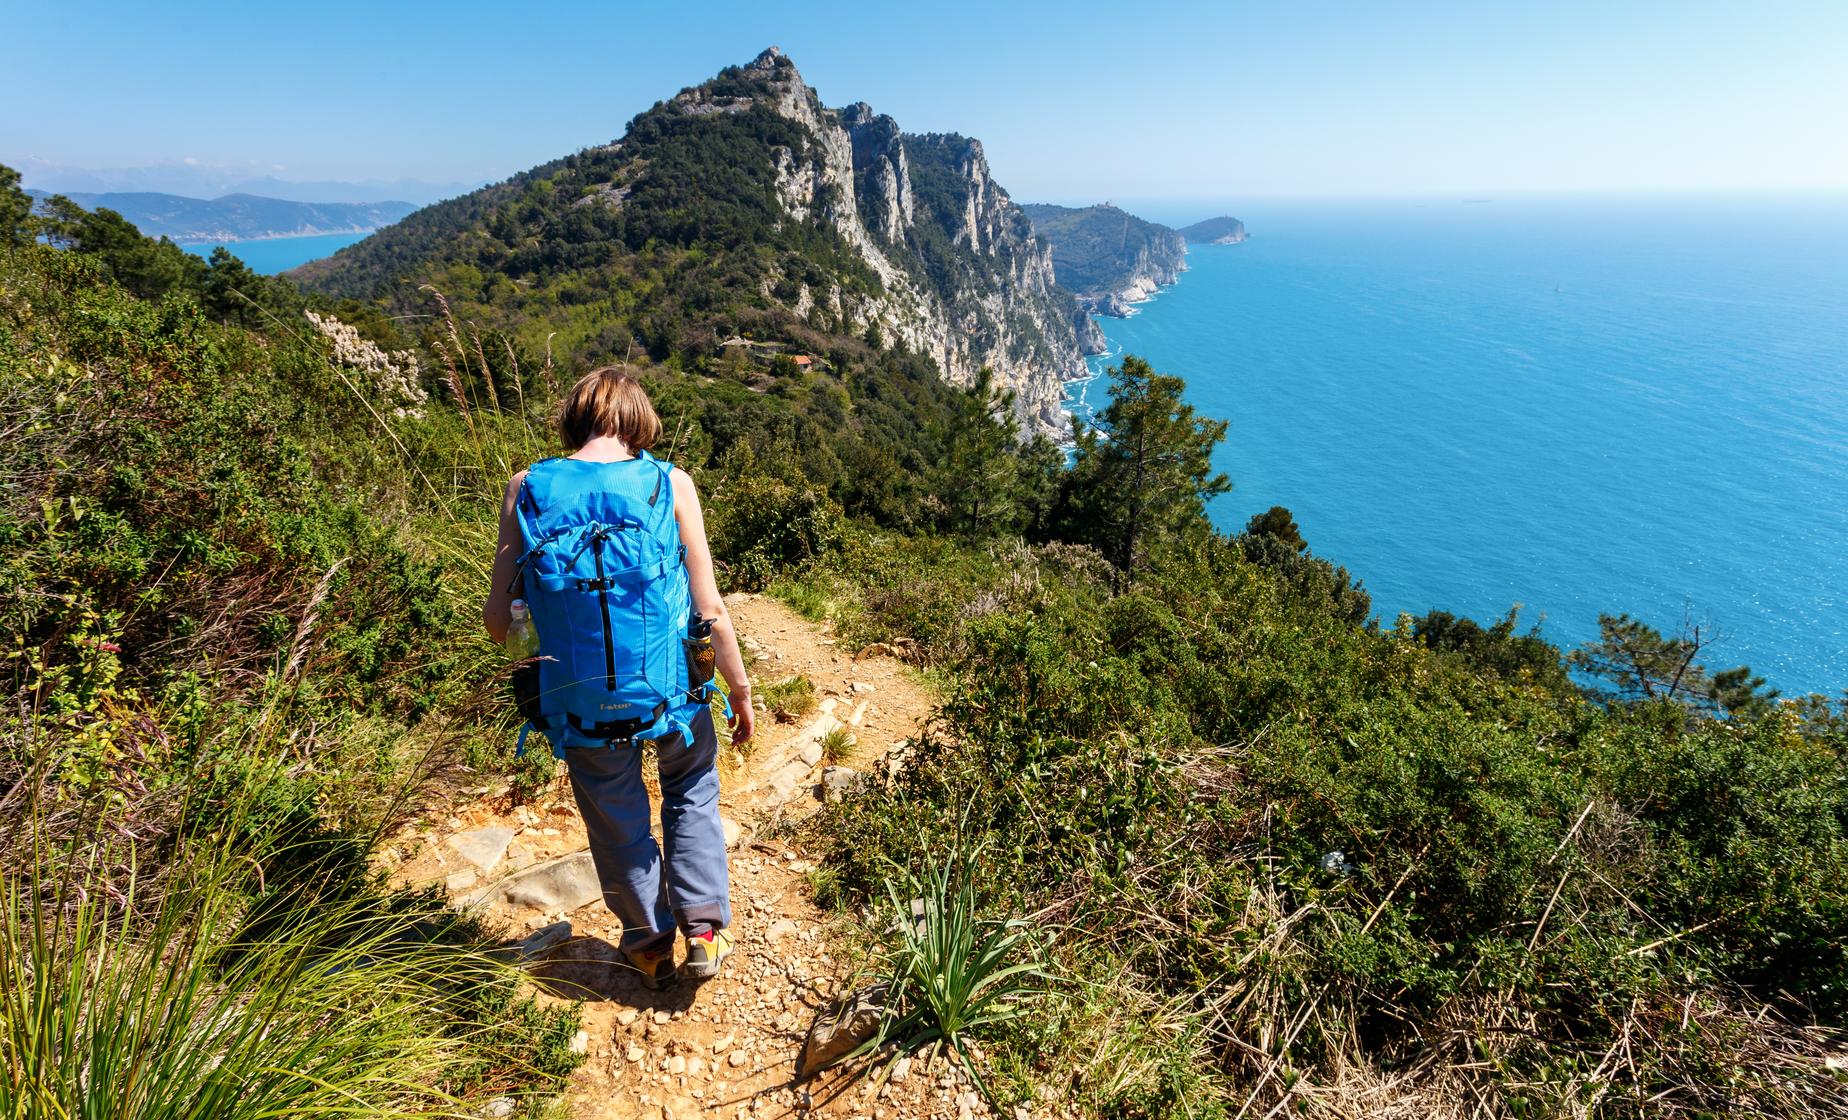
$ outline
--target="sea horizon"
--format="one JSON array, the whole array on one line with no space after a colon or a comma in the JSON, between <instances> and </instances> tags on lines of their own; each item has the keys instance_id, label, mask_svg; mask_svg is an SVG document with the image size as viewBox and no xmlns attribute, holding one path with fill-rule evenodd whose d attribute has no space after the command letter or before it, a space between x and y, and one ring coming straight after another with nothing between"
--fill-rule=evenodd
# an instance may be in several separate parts
<instances>
[{"instance_id":1,"label":"sea horizon","mask_svg":"<svg viewBox=\"0 0 1848 1120\"><path fill-rule=\"evenodd\" d=\"M1842 192L1540 193L1470 203L1462 195L1293 200L1122 202L1133 214L1177 225L1224 213L1245 221L1251 240L1236 246L1190 246L1188 271L1124 319L1099 318L1112 352L1091 362L1097 372L1129 352L1187 380L1189 402L1232 427L1216 461L1236 485L1211 511L1223 532L1276 503L1293 510L1313 548L1366 583L1383 624L1438 608L1492 623L1518 602L1522 620L1567 650L1596 636L1598 613L1629 613L1668 633L1691 617L1727 635L1704 659L1714 669L1746 662L1787 695L1848 689L1848 562L1839 546L1848 534L1848 195ZM1103 401L1102 381L1073 385L1077 414Z\"/></svg>"}]
</instances>

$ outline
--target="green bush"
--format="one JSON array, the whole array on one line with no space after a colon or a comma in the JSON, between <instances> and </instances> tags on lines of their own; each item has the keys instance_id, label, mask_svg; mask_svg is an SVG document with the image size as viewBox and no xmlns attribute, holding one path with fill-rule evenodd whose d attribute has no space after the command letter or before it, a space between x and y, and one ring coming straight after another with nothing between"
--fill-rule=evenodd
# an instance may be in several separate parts
<instances>
[{"instance_id":1,"label":"green bush","mask_svg":"<svg viewBox=\"0 0 1848 1120\"><path fill-rule=\"evenodd\" d=\"M1345 599L1236 540L1181 549L1122 595L1041 553L1013 554L1005 565L966 547L908 545L839 580L861 583L859 616L842 620L843 632L884 640L911 635L933 651L954 651L955 683L939 729L916 747L895 780L828 810L812 836L830 855L844 899L876 897L883 859L920 860L960 842L982 844L981 890L1013 913L1050 913L1089 933L1071 946L1067 967L1082 973L1116 960L1159 994L1210 1004L1223 1045L1213 1060L1282 1092L1275 1070L1324 1071L1359 1056L1385 1067L1427 1060L1431 1036L1456 1024L1486 1040L1494 1091L1509 1109L1583 1101L1599 1057L1629 1031L1660 1031L1691 1007L1702 1026L1602 1090L1607 1101L1703 1100L1719 1066L1776 1051L1800 1035L1744 1016L1752 1002L1839 1022L1848 873L1848 793L1841 756L1794 713L1753 722L1690 718L1687 709L1606 709L1566 692L1523 643L1506 660L1480 643L1511 639L1509 625L1468 644L1355 625ZM1816 1110L1832 1091L1816 1066L1768 1059L1731 1083L1743 1099ZM1513 1016L1532 1034L1497 1034ZM1296 1022L1312 1006L1322 1027Z\"/></svg>"},{"instance_id":2,"label":"green bush","mask_svg":"<svg viewBox=\"0 0 1848 1120\"><path fill-rule=\"evenodd\" d=\"M724 590L762 590L778 573L827 556L841 548L844 532L841 509L822 491L814 487L792 485L776 479L747 476L730 479L708 499L708 533Z\"/></svg>"}]
</instances>

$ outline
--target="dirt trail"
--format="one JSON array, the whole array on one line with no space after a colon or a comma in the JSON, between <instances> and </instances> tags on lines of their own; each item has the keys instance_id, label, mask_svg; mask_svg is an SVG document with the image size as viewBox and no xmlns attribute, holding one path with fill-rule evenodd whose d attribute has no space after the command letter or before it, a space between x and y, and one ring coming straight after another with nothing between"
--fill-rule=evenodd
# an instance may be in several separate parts
<instances>
[{"instance_id":1,"label":"dirt trail","mask_svg":"<svg viewBox=\"0 0 1848 1120\"><path fill-rule=\"evenodd\" d=\"M846 725L856 744L843 766L878 779L893 748L915 736L936 702L912 669L886 655L855 657L836 648L827 626L810 623L774 600L742 594L728 598L758 688L798 673L809 677L821 702L817 712L791 725L762 713L749 752L725 752L721 800L731 851L732 896L738 952L713 982L655 993L611 963L620 929L594 892L581 824L563 778L534 804L510 808L504 788L474 791L486 799L405 829L382 853L398 883L439 883L542 946L534 976L553 995L586 999L578 1045L588 1056L566 1092L570 1115L583 1120L657 1120L700 1116L937 1117L965 1119L988 1111L948 1063L909 1069L881 1089L835 1076L793 1085L794 1063L811 1020L852 977L853 930L837 926L815 906L804 853L771 835L772 826L819 809L825 786L819 739L831 726ZM537 883L538 890L508 890L509 883Z\"/></svg>"}]
</instances>

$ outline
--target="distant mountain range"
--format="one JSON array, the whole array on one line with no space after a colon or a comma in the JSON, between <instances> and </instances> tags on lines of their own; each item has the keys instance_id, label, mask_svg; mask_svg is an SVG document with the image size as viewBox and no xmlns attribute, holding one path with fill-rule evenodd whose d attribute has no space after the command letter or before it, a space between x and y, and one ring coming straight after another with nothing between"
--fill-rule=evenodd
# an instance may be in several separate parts
<instances>
[{"instance_id":1,"label":"distant mountain range","mask_svg":"<svg viewBox=\"0 0 1848 1120\"><path fill-rule=\"evenodd\" d=\"M280 178L268 171L175 161L135 167L81 168L27 156L16 158L0 157L0 161L20 170L25 187L53 193L166 193L192 198L216 198L230 194L249 194L272 199L312 203L360 203L402 200L421 205L457 196L475 188L479 183L439 182L408 178L345 181L325 180L300 181Z\"/></svg>"},{"instance_id":2,"label":"distant mountain range","mask_svg":"<svg viewBox=\"0 0 1848 1120\"><path fill-rule=\"evenodd\" d=\"M1246 239L1244 224L1232 217L1213 217L1178 230L1136 217L1108 203L1081 208L1044 204L1022 205L1037 234L1050 245L1057 283L1072 291L1083 307L1090 313L1120 317L1129 315L1129 305L1152 296L1160 287L1176 282L1184 268L1187 243L1234 243Z\"/></svg>"},{"instance_id":3,"label":"distant mountain range","mask_svg":"<svg viewBox=\"0 0 1848 1120\"><path fill-rule=\"evenodd\" d=\"M150 237L166 237L178 242L222 242L320 234L369 232L390 225L417 209L413 203L398 201L367 203L309 203L243 194L233 194L208 200L155 192L103 193L73 192L65 196L86 209L106 208L117 212ZM27 193L43 200L49 194L36 188Z\"/></svg>"}]
</instances>

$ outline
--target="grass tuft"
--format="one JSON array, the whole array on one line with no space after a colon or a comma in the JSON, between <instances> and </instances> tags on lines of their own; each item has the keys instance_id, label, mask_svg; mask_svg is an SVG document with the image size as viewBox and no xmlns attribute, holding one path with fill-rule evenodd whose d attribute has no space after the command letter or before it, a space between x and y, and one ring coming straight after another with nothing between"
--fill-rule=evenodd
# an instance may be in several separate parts
<instances>
[{"instance_id":1,"label":"grass tuft","mask_svg":"<svg viewBox=\"0 0 1848 1120\"><path fill-rule=\"evenodd\" d=\"M819 740L824 760L831 765L838 765L847 761L851 756L857 744L854 736L844 725L830 729Z\"/></svg>"},{"instance_id":2,"label":"grass tuft","mask_svg":"<svg viewBox=\"0 0 1848 1120\"><path fill-rule=\"evenodd\" d=\"M792 723L806 717L815 711L819 702L813 683L805 675L797 674L765 686L761 689L759 696L768 712L780 722Z\"/></svg>"}]
</instances>

